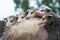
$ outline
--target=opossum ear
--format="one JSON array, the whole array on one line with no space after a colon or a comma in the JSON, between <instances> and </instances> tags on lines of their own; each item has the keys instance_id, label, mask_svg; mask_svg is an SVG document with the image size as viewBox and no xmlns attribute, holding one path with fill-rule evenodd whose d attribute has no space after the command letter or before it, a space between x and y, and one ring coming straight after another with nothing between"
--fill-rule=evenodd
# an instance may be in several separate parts
<instances>
[{"instance_id":1,"label":"opossum ear","mask_svg":"<svg viewBox=\"0 0 60 40\"><path fill-rule=\"evenodd\" d=\"M46 12L51 12L49 11L51 10L46 8Z\"/></svg>"},{"instance_id":2,"label":"opossum ear","mask_svg":"<svg viewBox=\"0 0 60 40\"><path fill-rule=\"evenodd\" d=\"M7 18L4 18L4 21L7 22L8 21Z\"/></svg>"},{"instance_id":3,"label":"opossum ear","mask_svg":"<svg viewBox=\"0 0 60 40\"><path fill-rule=\"evenodd\" d=\"M18 17L16 17L16 20L18 20Z\"/></svg>"},{"instance_id":4,"label":"opossum ear","mask_svg":"<svg viewBox=\"0 0 60 40\"><path fill-rule=\"evenodd\" d=\"M28 12L28 10L26 13L27 16Z\"/></svg>"},{"instance_id":5,"label":"opossum ear","mask_svg":"<svg viewBox=\"0 0 60 40\"><path fill-rule=\"evenodd\" d=\"M49 19L50 19L54 16L52 15L47 15L46 17Z\"/></svg>"},{"instance_id":6,"label":"opossum ear","mask_svg":"<svg viewBox=\"0 0 60 40\"><path fill-rule=\"evenodd\" d=\"M18 14L15 15L18 17Z\"/></svg>"},{"instance_id":7,"label":"opossum ear","mask_svg":"<svg viewBox=\"0 0 60 40\"><path fill-rule=\"evenodd\" d=\"M46 12L49 12L53 10L50 8L46 8Z\"/></svg>"},{"instance_id":8,"label":"opossum ear","mask_svg":"<svg viewBox=\"0 0 60 40\"><path fill-rule=\"evenodd\" d=\"M26 17L28 15L29 11L26 11L24 15Z\"/></svg>"},{"instance_id":9,"label":"opossum ear","mask_svg":"<svg viewBox=\"0 0 60 40\"><path fill-rule=\"evenodd\" d=\"M22 14L20 13L15 15L17 16L16 17L20 16Z\"/></svg>"}]
</instances>

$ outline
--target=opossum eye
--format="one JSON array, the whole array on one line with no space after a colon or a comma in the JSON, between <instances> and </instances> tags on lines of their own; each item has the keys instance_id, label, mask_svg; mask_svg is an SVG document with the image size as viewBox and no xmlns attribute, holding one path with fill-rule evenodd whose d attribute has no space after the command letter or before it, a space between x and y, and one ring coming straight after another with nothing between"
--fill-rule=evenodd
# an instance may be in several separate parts
<instances>
[{"instance_id":1,"label":"opossum eye","mask_svg":"<svg viewBox=\"0 0 60 40\"><path fill-rule=\"evenodd\" d=\"M45 10L40 10L43 11Z\"/></svg>"},{"instance_id":2,"label":"opossum eye","mask_svg":"<svg viewBox=\"0 0 60 40\"><path fill-rule=\"evenodd\" d=\"M20 17L23 18L25 17Z\"/></svg>"},{"instance_id":3,"label":"opossum eye","mask_svg":"<svg viewBox=\"0 0 60 40\"><path fill-rule=\"evenodd\" d=\"M33 12L30 13L33 14Z\"/></svg>"},{"instance_id":4,"label":"opossum eye","mask_svg":"<svg viewBox=\"0 0 60 40\"><path fill-rule=\"evenodd\" d=\"M13 20L9 21L12 22L13 22Z\"/></svg>"}]
</instances>

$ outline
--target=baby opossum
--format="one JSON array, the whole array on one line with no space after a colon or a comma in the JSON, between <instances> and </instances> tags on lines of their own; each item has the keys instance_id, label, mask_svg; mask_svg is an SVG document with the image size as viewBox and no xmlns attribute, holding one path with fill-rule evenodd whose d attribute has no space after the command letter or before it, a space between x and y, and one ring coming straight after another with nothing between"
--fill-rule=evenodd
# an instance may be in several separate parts
<instances>
[{"instance_id":1,"label":"baby opossum","mask_svg":"<svg viewBox=\"0 0 60 40\"><path fill-rule=\"evenodd\" d=\"M38 9L29 9L31 10L27 10L26 15L26 19L34 18L35 17L36 18L37 16L37 18L41 16L39 16L34 12L40 10Z\"/></svg>"},{"instance_id":2,"label":"baby opossum","mask_svg":"<svg viewBox=\"0 0 60 40\"><path fill-rule=\"evenodd\" d=\"M16 23L18 18L16 16L12 15L13 16L10 16L6 18L4 18L4 19L6 23L6 25L7 27L12 25Z\"/></svg>"},{"instance_id":3,"label":"baby opossum","mask_svg":"<svg viewBox=\"0 0 60 40\"><path fill-rule=\"evenodd\" d=\"M47 29L48 35L48 40L60 40L60 17L59 17L53 12L48 12L50 13L47 13L46 17L47 15L51 15L51 16L48 20L47 24L45 26L46 31Z\"/></svg>"},{"instance_id":4,"label":"baby opossum","mask_svg":"<svg viewBox=\"0 0 60 40\"><path fill-rule=\"evenodd\" d=\"M39 10L35 11L36 15L43 17L41 16L43 16L48 12L52 12L52 9L48 7L45 7L41 8Z\"/></svg>"},{"instance_id":5,"label":"baby opossum","mask_svg":"<svg viewBox=\"0 0 60 40\"><path fill-rule=\"evenodd\" d=\"M17 14L18 19L17 22L19 23L25 20L25 17L23 13L21 14Z\"/></svg>"}]
</instances>

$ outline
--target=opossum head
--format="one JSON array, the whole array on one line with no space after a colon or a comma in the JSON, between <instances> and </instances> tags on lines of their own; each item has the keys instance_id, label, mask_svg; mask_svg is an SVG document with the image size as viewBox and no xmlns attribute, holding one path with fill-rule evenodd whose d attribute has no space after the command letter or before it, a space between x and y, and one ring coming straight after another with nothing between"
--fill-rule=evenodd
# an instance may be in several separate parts
<instances>
[{"instance_id":1,"label":"opossum head","mask_svg":"<svg viewBox=\"0 0 60 40\"><path fill-rule=\"evenodd\" d=\"M27 10L26 15L27 20L28 19L36 17L40 17L38 16L36 16L38 15L34 12L39 10L37 9L29 9L31 10Z\"/></svg>"},{"instance_id":2,"label":"opossum head","mask_svg":"<svg viewBox=\"0 0 60 40\"><path fill-rule=\"evenodd\" d=\"M54 17L58 17L54 14L52 13L48 13L44 15L47 20L47 24L54 23L55 20L53 19L57 19Z\"/></svg>"},{"instance_id":3,"label":"opossum head","mask_svg":"<svg viewBox=\"0 0 60 40\"><path fill-rule=\"evenodd\" d=\"M5 22L6 22L6 26L10 26L16 23L18 18L17 17L12 15L13 16L10 16L6 18L4 18Z\"/></svg>"},{"instance_id":4,"label":"opossum head","mask_svg":"<svg viewBox=\"0 0 60 40\"><path fill-rule=\"evenodd\" d=\"M19 14L17 15L18 19L17 22L21 22L25 20L25 18L24 14Z\"/></svg>"},{"instance_id":5,"label":"opossum head","mask_svg":"<svg viewBox=\"0 0 60 40\"><path fill-rule=\"evenodd\" d=\"M40 19L39 24L39 25L43 24L46 25L47 23L52 21L53 19L53 15L51 14L46 14Z\"/></svg>"},{"instance_id":6,"label":"opossum head","mask_svg":"<svg viewBox=\"0 0 60 40\"><path fill-rule=\"evenodd\" d=\"M48 7L42 7L44 8L40 8L39 11L35 11L35 14L36 12L38 16L42 16L49 12L52 12L52 9Z\"/></svg>"}]
</instances>

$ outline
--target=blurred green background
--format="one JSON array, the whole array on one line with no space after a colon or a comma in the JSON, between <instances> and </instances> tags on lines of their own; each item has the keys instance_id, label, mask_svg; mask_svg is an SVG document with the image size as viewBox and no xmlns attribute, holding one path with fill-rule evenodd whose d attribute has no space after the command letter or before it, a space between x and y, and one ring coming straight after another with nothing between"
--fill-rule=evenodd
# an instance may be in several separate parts
<instances>
[{"instance_id":1,"label":"blurred green background","mask_svg":"<svg viewBox=\"0 0 60 40\"><path fill-rule=\"evenodd\" d=\"M42 5L47 6L51 8L52 8L55 13L60 15L60 0L34 0L33 1L37 2L36 3L37 8L41 7ZM32 6L33 7L29 6L31 2L32 4L33 2L32 3L31 0L14 0L15 5L16 3L15 10L16 12L18 8L20 8L24 11L25 11L30 8L35 8ZM29 2L30 2L30 3L29 4Z\"/></svg>"}]
</instances>

